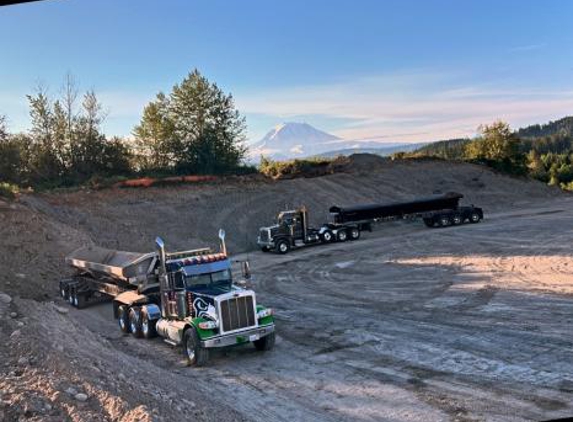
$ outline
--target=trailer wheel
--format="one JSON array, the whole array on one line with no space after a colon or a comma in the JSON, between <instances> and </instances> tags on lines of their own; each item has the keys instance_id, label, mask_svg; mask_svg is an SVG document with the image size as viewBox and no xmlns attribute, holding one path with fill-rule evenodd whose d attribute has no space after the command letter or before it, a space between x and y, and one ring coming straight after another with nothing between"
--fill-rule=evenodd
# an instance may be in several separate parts
<instances>
[{"instance_id":1,"label":"trailer wheel","mask_svg":"<svg viewBox=\"0 0 573 422\"><path fill-rule=\"evenodd\" d=\"M452 221L453 225L458 225L462 224L463 220L462 216L459 214L454 214L452 218Z\"/></svg>"},{"instance_id":2,"label":"trailer wheel","mask_svg":"<svg viewBox=\"0 0 573 422\"><path fill-rule=\"evenodd\" d=\"M349 230L349 234L350 240L358 240L360 237L360 230L357 228L352 228Z\"/></svg>"},{"instance_id":3,"label":"trailer wheel","mask_svg":"<svg viewBox=\"0 0 573 422\"><path fill-rule=\"evenodd\" d=\"M346 230L339 230L337 234L337 239L339 242L343 242L347 240L347 234Z\"/></svg>"},{"instance_id":4,"label":"trailer wheel","mask_svg":"<svg viewBox=\"0 0 573 422\"><path fill-rule=\"evenodd\" d=\"M69 288L65 283L61 282L60 283L60 293L62 298L67 301L68 300Z\"/></svg>"},{"instance_id":5,"label":"trailer wheel","mask_svg":"<svg viewBox=\"0 0 573 422\"><path fill-rule=\"evenodd\" d=\"M148 339L152 338L156 336L156 320L150 320L148 313L144 310L140 311L141 323L141 331L144 338Z\"/></svg>"},{"instance_id":6,"label":"trailer wheel","mask_svg":"<svg viewBox=\"0 0 573 422\"><path fill-rule=\"evenodd\" d=\"M74 306L74 301L75 287L73 286L69 286L68 295L68 301L71 306Z\"/></svg>"},{"instance_id":7,"label":"trailer wheel","mask_svg":"<svg viewBox=\"0 0 573 422\"><path fill-rule=\"evenodd\" d=\"M476 212L472 212L469 219L470 223L476 223L480 222L481 218L479 214Z\"/></svg>"},{"instance_id":8,"label":"trailer wheel","mask_svg":"<svg viewBox=\"0 0 573 422\"><path fill-rule=\"evenodd\" d=\"M128 316L130 330L134 337L138 338L142 337L141 317L141 313L139 307L132 307L129 309Z\"/></svg>"},{"instance_id":9,"label":"trailer wheel","mask_svg":"<svg viewBox=\"0 0 573 422\"><path fill-rule=\"evenodd\" d=\"M439 217L439 223L441 227L446 227L451 225L452 223L451 219L447 216L444 215Z\"/></svg>"},{"instance_id":10,"label":"trailer wheel","mask_svg":"<svg viewBox=\"0 0 573 422\"><path fill-rule=\"evenodd\" d=\"M125 305L120 305L117 310L118 318L118 324L121 331L126 334L130 332L128 313L128 307Z\"/></svg>"},{"instance_id":11,"label":"trailer wheel","mask_svg":"<svg viewBox=\"0 0 573 422\"><path fill-rule=\"evenodd\" d=\"M435 226L434 219L432 218L423 218L423 221L426 226L426 227L433 228Z\"/></svg>"},{"instance_id":12,"label":"trailer wheel","mask_svg":"<svg viewBox=\"0 0 573 422\"><path fill-rule=\"evenodd\" d=\"M330 230L326 230L322 233L321 238L321 240L325 243L329 243L333 241L333 234Z\"/></svg>"},{"instance_id":13,"label":"trailer wheel","mask_svg":"<svg viewBox=\"0 0 573 422\"><path fill-rule=\"evenodd\" d=\"M193 366L202 366L206 364L208 360L209 356L209 350L201 346L199 338L195 328L191 327L184 332L183 341L183 350L186 357L188 365Z\"/></svg>"},{"instance_id":14,"label":"trailer wheel","mask_svg":"<svg viewBox=\"0 0 573 422\"><path fill-rule=\"evenodd\" d=\"M272 332L272 333L260 339L253 342L256 349L260 351L269 351L274 348L275 340L275 332Z\"/></svg>"},{"instance_id":15,"label":"trailer wheel","mask_svg":"<svg viewBox=\"0 0 573 422\"><path fill-rule=\"evenodd\" d=\"M286 240L280 240L277 244L276 249L280 254L284 254L288 253L290 249L290 245L288 241Z\"/></svg>"}]
</instances>

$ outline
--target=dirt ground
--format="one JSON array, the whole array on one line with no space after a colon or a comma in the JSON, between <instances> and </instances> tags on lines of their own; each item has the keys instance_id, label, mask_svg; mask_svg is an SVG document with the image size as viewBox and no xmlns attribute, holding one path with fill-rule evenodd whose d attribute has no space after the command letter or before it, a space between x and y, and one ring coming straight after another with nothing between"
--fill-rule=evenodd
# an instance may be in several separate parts
<instances>
[{"instance_id":1,"label":"dirt ground","mask_svg":"<svg viewBox=\"0 0 573 422\"><path fill-rule=\"evenodd\" d=\"M573 198L535 182L509 178L476 166L438 162L363 162L346 172L325 177L274 182L240 179L177 188L59 193L27 196L18 204L0 204L0 253L0 336L0 420L63 421L217 420L422 421L540 420L573 415ZM86 243L145 251L158 233L176 248L214 244L219 226L227 229L230 250L251 261L258 300L275 308L278 336L274 351L262 354L249 345L213 353L207 368L186 368L181 353L159 340L145 341L121 334L111 314L111 306L105 303L82 310L71 309L57 298L57 281L66 270L61 259L66 253ZM329 206L411 198L439 191L462 191L469 202L484 207L487 219L480 224L442 229L426 229L421 222L385 222L358 241L308 248L282 256L254 251L257 228L271 222L273 214L284 205L307 204L320 222Z\"/></svg>"}]
</instances>

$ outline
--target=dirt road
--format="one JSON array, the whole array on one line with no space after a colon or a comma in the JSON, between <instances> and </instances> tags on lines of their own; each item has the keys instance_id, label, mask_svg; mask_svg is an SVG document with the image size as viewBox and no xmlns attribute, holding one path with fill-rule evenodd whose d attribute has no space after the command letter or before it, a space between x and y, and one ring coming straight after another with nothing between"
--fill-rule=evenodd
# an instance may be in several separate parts
<instances>
[{"instance_id":1,"label":"dirt road","mask_svg":"<svg viewBox=\"0 0 573 422\"><path fill-rule=\"evenodd\" d=\"M247 346L214 355L207 369L184 368L180 356L160 341L145 342L120 335L106 305L83 311L72 311L72 317L87 327L86 335L107 339L127 363L136 361L143 371L159 364L166 379L170 379L176 397L185 396L187 390L200 389L249 420L321 420L328 421L361 420L424 421L433 420L538 420L573 414L573 250L573 202L560 200L548 207L517 212L491 215L482 224L428 231L418 223L392 223L356 242L308 249L285 256L250 253L259 300L273 306L277 312L279 339L275 350L263 356Z\"/></svg>"}]
</instances>

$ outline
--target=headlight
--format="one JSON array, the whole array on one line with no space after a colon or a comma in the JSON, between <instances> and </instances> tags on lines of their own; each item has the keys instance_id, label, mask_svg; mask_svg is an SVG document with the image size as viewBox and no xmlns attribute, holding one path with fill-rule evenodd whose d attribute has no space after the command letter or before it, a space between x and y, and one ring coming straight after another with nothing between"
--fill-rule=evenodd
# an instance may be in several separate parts
<instances>
[{"instance_id":1,"label":"headlight","mask_svg":"<svg viewBox=\"0 0 573 422\"><path fill-rule=\"evenodd\" d=\"M270 308L266 308L257 312L257 318L260 319L270 316L272 316L274 313L272 309Z\"/></svg>"},{"instance_id":2,"label":"headlight","mask_svg":"<svg viewBox=\"0 0 573 422\"><path fill-rule=\"evenodd\" d=\"M198 324L198 327L203 330L210 330L218 328L219 325L218 322L214 321L203 321Z\"/></svg>"}]
</instances>

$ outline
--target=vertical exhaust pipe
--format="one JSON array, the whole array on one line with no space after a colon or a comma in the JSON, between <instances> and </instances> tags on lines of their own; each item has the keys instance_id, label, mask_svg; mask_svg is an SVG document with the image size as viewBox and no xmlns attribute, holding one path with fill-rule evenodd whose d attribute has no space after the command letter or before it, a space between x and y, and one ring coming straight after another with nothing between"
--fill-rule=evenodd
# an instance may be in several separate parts
<instances>
[{"instance_id":1,"label":"vertical exhaust pipe","mask_svg":"<svg viewBox=\"0 0 573 422\"><path fill-rule=\"evenodd\" d=\"M218 234L220 241L220 247L221 253L223 253L226 257L227 255L227 250L226 246L225 239L226 234L224 229L220 229Z\"/></svg>"},{"instance_id":2,"label":"vertical exhaust pipe","mask_svg":"<svg viewBox=\"0 0 573 422\"><path fill-rule=\"evenodd\" d=\"M166 266L166 258L165 245L163 240L158 236L155 241L159 254L160 265L159 266L159 274L158 279L160 287L161 309L161 313L163 318L168 317L168 313L167 309L168 305L167 295L169 290L167 273Z\"/></svg>"}]
</instances>

